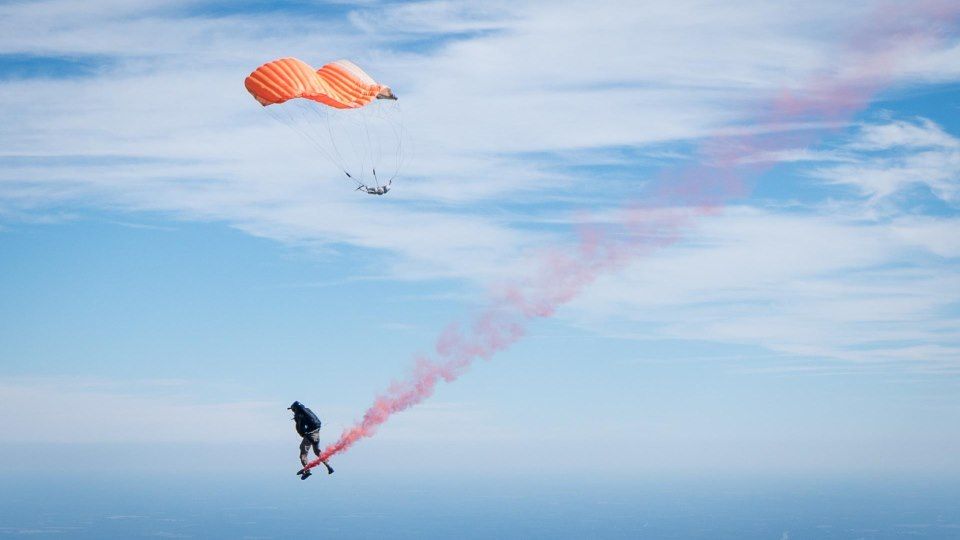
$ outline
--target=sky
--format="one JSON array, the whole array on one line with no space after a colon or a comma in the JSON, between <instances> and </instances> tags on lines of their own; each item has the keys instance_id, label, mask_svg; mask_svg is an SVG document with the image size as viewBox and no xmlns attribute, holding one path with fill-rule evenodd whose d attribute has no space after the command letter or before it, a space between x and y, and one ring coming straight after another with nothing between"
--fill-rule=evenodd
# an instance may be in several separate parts
<instances>
[{"instance_id":1,"label":"sky","mask_svg":"<svg viewBox=\"0 0 960 540\"><path fill-rule=\"evenodd\" d=\"M195 474L213 467L288 474L297 468L297 442L286 406L300 399L324 419L324 445L361 418L376 396L409 375L418 355L430 355L445 327L483 312L505 284L552 282L560 277L536 270L552 250L569 250L583 225L617 226L622 210L639 207L686 217L669 223L669 241L627 244L622 262L596 273L549 317L526 322L524 337L390 420L336 461L338 469L362 475L426 474L457 478L487 473L552 476L584 466L616 479L668 474L957 476L960 445L960 43L950 2L590 2L316 2L0 1L0 344L0 473L66 470ZM397 93L405 130L404 167L386 197L360 195L308 140L273 119L243 88L243 77L266 60L292 55L315 65L348 57ZM699 197L662 197L673 186L713 186L718 169L732 173L738 185L705 207Z\"/></svg>"}]
</instances>

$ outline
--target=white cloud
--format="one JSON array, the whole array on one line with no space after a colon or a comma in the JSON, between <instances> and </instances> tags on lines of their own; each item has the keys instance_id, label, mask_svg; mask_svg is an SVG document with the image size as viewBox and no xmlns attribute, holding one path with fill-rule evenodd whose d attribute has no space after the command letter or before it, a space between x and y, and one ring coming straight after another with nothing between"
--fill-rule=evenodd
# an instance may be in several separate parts
<instances>
[{"instance_id":1,"label":"white cloud","mask_svg":"<svg viewBox=\"0 0 960 540\"><path fill-rule=\"evenodd\" d=\"M847 147L852 150L864 150L868 151L887 150L896 148L943 149L960 149L960 140L947 133L939 126L931 120L924 118L919 118L914 122L897 120L882 124L866 124L862 125L856 138Z\"/></svg>"},{"instance_id":2,"label":"white cloud","mask_svg":"<svg viewBox=\"0 0 960 540\"><path fill-rule=\"evenodd\" d=\"M353 11L349 15L349 21L360 30L372 35L443 34L501 30L509 24L509 4L505 2L496 2L472 3L438 0L388 5L383 8Z\"/></svg>"},{"instance_id":3,"label":"white cloud","mask_svg":"<svg viewBox=\"0 0 960 540\"><path fill-rule=\"evenodd\" d=\"M165 15L160 3L132 9L129 4L96 3L80 13L70 2L3 5L5 25L0 49L8 53L104 55L110 62L92 77L8 80L0 84L0 100L18 104L0 128L0 144L6 157L46 156L50 159L14 161L0 172L0 196L13 210L68 204L141 211L163 211L187 219L222 220L267 237L316 243L347 243L391 253L403 270L486 278L499 274L524 246L543 243L543 238L482 216L488 208L440 207L434 202L469 202L497 196L523 202L548 189L555 195L574 180L550 171L550 157L533 158L530 154L619 145L638 145L702 136L735 116L723 103L769 79L767 70L787 52L803 60L795 69L802 72L814 62L809 39L784 40L764 58L756 57L762 37L748 38L768 23L759 13L730 21L724 10L698 10L692 19L690 7L660 8L642 13L611 7L584 12L574 5L554 4L549 9L506 4L488 6L479 24L476 6L438 2L356 11L351 21L366 21L362 28L326 19L319 34L316 20L282 15L184 17ZM314 61L351 56L400 92L414 147L407 173L386 202L357 197L305 142L272 122L241 88L243 75L262 60L291 53ZM393 52L391 43L413 31L437 36L481 28L493 32L443 44L425 53ZM708 48L719 54L721 42L724 67L704 73L700 53ZM677 30L692 26L716 35L681 38ZM420 27L398 31L412 16L423 22ZM738 27L719 31L714 16ZM637 54L651 48L658 39L657 49L671 54ZM587 32L574 41L568 37L579 29Z\"/></svg>"},{"instance_id":4,"label":"white cloud","mask_svg":"<svg viewBox=\"0 0 960 540\"><path fill-rule=\"evenodd\" d=\"M739 163L801 163L822 164L811 173L814 177L833 184L854 187L860 195L868 197L871 203L883 202L913 187L922 186L928 188L937 198L954 205L960 202L960 140L931 120L922 117L911 120L892 120L858 125L855 133L848 141L832 149L789 148L758 152L744 157Z\"/></svg>"},{"instance_id":5,"label":"white cloud","mask_svg":"<svg viewBox=\"0 0 960 540\"><path fill-rule=\"evenodd\" d=\"M960 234L956 234L960 227L960 220L954 217L950 218L919 217L894 221L889 225L891 233L905 242L917 246L923 250L944 258L960 258Z\"/></svg>"},{"instance_id":6,"label":"white cloud","mask_svg":"<svg viewBox=\"0 0 960 540\"><path fill-rule=\"evenodd\" d=\"M744 164L757 163L781 163L826 162L855 162L855 158L836 151L820 151L803 148L792 148L788 149L760 152L743 158L739 162Z\"/></svg>"},{"instance_id":7,"label":"white cloud","mask_svg":"<svg viewBox=\"0 0 960 540\"><path fill-rule=\"evenodd\" d=\"M643 338L675 338L758 345L770 350L810 359L815 363L830 359L922 369L960 369L960 328L955 307L960 301L960 276L956 269L958 219L943 219L904 217L891 221L873 221L855 211L785 215L747 208L729 209L723 215L705 220L682 243L639 261L618 275L604 277L577 302L569 317L600 332L612 327L622 334ZM628 321L626 327L611 322Z\"/></svg>"},{"instance_id":8,"label":"white cloud","mask_svg":"<svg viewBox=\"0 0 960 540\"><path fill-rule=\"evenodd\" d=\"M836 60L850 45L838 37L873 7L848 3L674 2L636 6L617 2L548 4L429 2L355 10L346 20L268 13L255 16L180 16L169 3L87 2L81 10L73 1L0 5L0 52L9 54L94 55L108 61L86 77L3 80L0 98L11 106L0 125L0 205L8 214L61 205L166 213L185 220L218 220L260 236L309 245L349 244L384 254L390 278L455 277L483 283L523 272L530 247L552 243L554 234L524 228L537 218L519 218L498 205L542 202L544 197L581 201L593 194L612 204L635 193L609 195L610 186L588 174L554 171L568 152L584 157L583 164L610 163L609 149L634 148L679 154L665 143L694 141L733 129L767 132L794 126L743 126L755 115L754 106L803 81L832 74L851 76ZM927 339L934 345L923 354L946 358L957 344L947 318L932 318L951 296L955 276L935 258L957 256L952 219L906 218L884 223L858 223L857 216L785 215L742 209L704 225L707 234L640 263L620 281L605 279L576 308L599 313L608 305L670 335L742 342L753 339L772 349L806 355L863 358L872 338ZM306 143L270 120L241 87L244 75L261 61L292 54L316 62L349 56L397 90L414 146L409 167L388 198L359 197ZM850 145L833 150L775 150L754 161L820 162L819 178L853 187L876 201L922 184L948 202L957 203L958 140L928 120L863 125ZM899 57L884 55L885 76L938 81L956 76L955 50L916 42ZM915 261L909 272L882 266L903 263L911 249L922 252L929 267ZM882 353L898 357L922 357L920 349L903 346Z\"/></svg>"},{"instance_id":9,"label":"white cloud","mask_svg":"<svg viewBox=\"0 0 960 540\"><path fill-rule=\"evenodd\" d=\"M853 162L821 168L815 172L815 176L831 183L855 187L859 192L877 202L916 186L926 186L937 197L950 204L960 204L960 140L945 131L931 120L921 118L914 122L897 121L881 124L867 124L862 126L855 137L844 149Z\"/></svg>"}]
</instances>

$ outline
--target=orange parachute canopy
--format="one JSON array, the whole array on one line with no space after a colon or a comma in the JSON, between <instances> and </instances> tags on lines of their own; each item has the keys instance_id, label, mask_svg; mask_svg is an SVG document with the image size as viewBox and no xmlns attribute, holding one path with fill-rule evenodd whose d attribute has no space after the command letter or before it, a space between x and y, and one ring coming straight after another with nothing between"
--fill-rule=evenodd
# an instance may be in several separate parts
<instances>
[{"instance_id":1,"label":"orange parachute canopy","mask_svg":"<svg viewBox=\"0 0 960 540\"><path fill-rule=\"evenodd\" d=\"M308 64L296 58L288 57L269 62L257 68L245 80L245 88L264 106L281 103L298 97L319 102L338 109L361 108L375 99L396 99L389 87L379 84L360 68L348 60L340 60L327 64L316 70Z\"/></svg>"}]
</instances>

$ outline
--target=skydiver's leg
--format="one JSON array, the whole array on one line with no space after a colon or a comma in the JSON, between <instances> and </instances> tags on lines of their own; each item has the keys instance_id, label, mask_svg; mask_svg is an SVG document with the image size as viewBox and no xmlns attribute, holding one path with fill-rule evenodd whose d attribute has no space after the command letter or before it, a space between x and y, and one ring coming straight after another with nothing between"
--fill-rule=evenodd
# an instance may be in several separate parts
<instances>
[{"instance_id":1,"label":"skydiver's leg","mask_svg":"<svg viewBox=\"0 0 960 540\"><path fill-rule=\"evenodd\" d=\"M310 437L304 436L300 444L300 460L303 466L303 468L298 473L303 481L304 480L311 475L311 473L306 467L308 460L308 454L311 444Z\"/></svg>"},{"instance_id":2,"label":"skydiver's leg","mask_svg":"<svg viewBox=\"0 0 960 540\"><path fill-rule=\"evenodd\" d=\"M320 457L321 453L319 446L319 430L318 430L309 434L313 449L314 453L318 457ZM334 471L330 465L326 461L322 461L323 465L327 468L328 474L332 474Z\"/></svg>"},{"instance_id":3,"label":"skydiver's leg","mask_svg":"<svg viewBox=\"0 0 960 540\"><path fill-rule=\"evenodd\" d=\"M317 430L308 434L308 436L303 440L307 441L309 438L310 445L312 448L315 456L319 457L321 452L319 446L319 430Z\"/></svg>"},{"instance_id":4,"label":"skydiver's leg","mask_svg":"<svg viewBox=\"0 0 960 540\"><path fill-rule=\"evenodd\" d=\"M308 453L312 442L309 436L304 436L301 442L300 447L300 461L305 468L308 462Z\"/></svg>"}]
</instances>

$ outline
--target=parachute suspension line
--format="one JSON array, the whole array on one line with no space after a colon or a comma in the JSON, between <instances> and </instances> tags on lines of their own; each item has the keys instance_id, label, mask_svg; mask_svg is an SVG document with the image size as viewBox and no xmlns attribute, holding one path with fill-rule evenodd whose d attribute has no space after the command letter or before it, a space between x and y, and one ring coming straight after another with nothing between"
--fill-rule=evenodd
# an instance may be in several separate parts
<instances>
[{"instance_id":1,"label":"parachute suspension line","mask_svg":"<svg viewBox=\"0 0 960 540\"><path fill-rule=\"evenodd\" d=\"M351 180L352 180L358 184L358 186L355 190L359 190L363 188L364 186L362 182L360 182L352 177L348 171L344 170L345 175Z\"/></svg>"},{"instance_id":2,"label":"parachute suspension line","mask_svg":"<svg viewBox=\"0 0 960 540\"><path fill-rule=\"evenodd\" d=\"M332 132L329 131L325 134L321 133L311 120L307 120L305 123L315 136L315 139L321 139L325 141L329 141L329 144L321 144L326 154L330 161L344 172L348 172L348 167L344 159L336 149L335 141ZM297 101L296 105L302 111L305 118L316 117L323 121L328 121L328 116L320 111L319 108L311 103L306 103Z\"/></svg>"},{"instance_id":3,"label":"parachute suspension line","mask_svg":"<svg viewBox=\"0 0 960 540\"><path fill-rule=\"evenodd\" d=\"M339 113L344 111L331 111L311 103L298 103L298 105L305 114L305 117L310 118L306 123L318 139L322 139L324 148L332 163L342 170L346 176L360 187L364 187L363 175L358 179L355 175L357 171L354 166L341 151L342 145L338 145L339 137L334 135L334 127L340 127L332 125L336 119L342 117ZM337 133L345 130L336 129Z\"/></svg>"},{"instance_id":4,"label":"parachute suspension line","mask_svg":"<svg viewBox=\"0 0 960 540\"><path fill-rule=\"evenodd\" d=\"M283 115L278 111L276 106L272 107L266 107L267 112L274 120L285 125L293 131L304 137L330 161L336 163L333 158L320 141L315 137L308 130L304 129L293 115L290 109L280 106L279 109L283 111Z\"/></svg>"},{"instance_id":5,"label":"parachute suspension line","mask_svg":"<svg viewBox=\"0 0 960 540\"><path fill-rule=\"evenodd\" d=\"M403 152L404 134L403 119L399 112L399 104L391 102L375 109L325 111L311 103L290 102L266 108L268 114L276 121L283 124L306 139L323 157L343 171L346 177L360 188L366 187L366 178L372 173L373 185L377 187L391 184L393 179L397 177L405 160ZM384 182L383 177L376 169L382 164L386 146L396 144L392 163L393 169ZM383 130L377 131L370 124L374 119L385 125ZM346 149L356 159L358 163L347 162Z\"/></svg>"},{"instance_id":6,"label":"parachute suspension line","mask_svg":"<svg viewBox=\"0 0 960 540\"><path fill-rule=\"evenodd\" d=\"M398 176L401 169L401 157L403 149L403 143L402 130L398 131L397 124L395 117L399 115L402 123L402 114L394 113L399 110L399 103L393 101L381 111L381 117L386 125L388 125L396 143L396 149L394 156L393 170L391 176L387 179L388 183ZM382 145L380 149L382 153Z\"/></svg>"},{"instance_id":7,"label":"parachute suspension line","mask_svg":"<svg viewBox=\"0 0 960 540\"><path fill-rule=\"evenodd\" d=\"M362 170L359 180L348 173L350 168L343 157L337 144L336 136L334 137L331 121L332 114L325 110L322 114L319 109L315 107L310 107L314 115L320 119L326 127L327 135L331 144L331 147L338 158L338 162L348 177L352 179L360 185L363 186L363 179Z\"/></svg>"},{"instance_id":8,"label":"parachute suspension line","mask_svg":"<svg viewBox=\"0 0 960 540\"><path fill-rule=\"evenodd\" d=\"M372 143L369 131L368 120L366 115L363 115L363 127L367 142L366 148L367 152L367 159L371 166L373 173L374 182L376 187L380 187L379 181L378 181L375 167L378 160L374 158L373 153Z\"/></svg>"},{"instance_id":9,"label":"parachute suspension line","mask_svg":"<svg viewBox=\"0 0 960 540\"><path fill-rule=\"evenodd\" d=\"M328 110L308 104L299 105L317 121L306 123L316 134L315 138L322 139L331 161L345 172L350 172L350 178L358 185L365 185L374 168L382 168L386 146L394 148L390 172L386 183L397 177L406 159L403 154L404 130L399 105L395 102L375 102L363 108ZM378 187L384 184L382 170L371 180ZM370 125L376 119L383 127Z\"/></svg>"},{"instance_id":10,"label":"parachute suspension line","mask_svg":"<svg viewBox=\"0 0 960 540\"><path fill-rule=\"evenodd\" d=\"M389 104L382 101L378 101L375 108L371 109L370 114L364 117L364 128L367 134L367 145L373 155L372 160L374 166L381 166L381 172L386 165L388 172L390 166L383 162L384 150L384 145L390 143L390 139L385 130L377 130L371 141L370 130L370 118L372 117L380 124L385 124L390 128L390 121L388 115L384 113L389 109ZM378 177L377 179L378 186L381 183ZM391 127L390 133L394 132Z\"/></svg>"},{"instance_id":11,"label":"parachute suspension line","mask_svg":"<svg viewBox=\"0 0 960 540\"><path fill-rule=\"evenodd\" d=\"M377 139L377 158L379 163L383 163L384 156L389 147L393 147L393 153L400 150L400 140L396 138L389 111L390 111L393 103L386 103L377 111L380 122L390 128L389 132L393 137L381 137ZM387 179L389 184L397 173L396 163L391 163L390 167L394 170L390 171L391 176Z\"/></svg>"},{"instance_id":12,"label":"parachute suspension line","mask_svg":"<svg viewBox=\"0 0 960 540\"><path fill-rule=\"evenodd\" d=\"M375 164L372 160L369 141L369 135L361 131L361 127L366 131L366 119L369 112L365 107L358 109L354 109L348 112L348 119L352 121L349 140L351 146L352 154L356 156L360 170L366 174L366 171L372 168ZM376 184L376 179L374 176L374 181Z\"/></svg>"},{"instance_id":13,"label":"parachute suspension line","mask_svg":"<svg viewBox=\"0 0 960 540\"><path fill-rule=\"evenodd\" d=\"M298 113L303 119L303 124L305 131L309 132L312 140L318 141L318 143L324 150L325 155L330 161L334 165L341 169L343 168L342 165L335 155L330 151L328 143L324 135L317 131L311 120L311 107L303 102L299 101L292 102L297 109Z\"/></svg>"},{"instance_id":14,"label":"parachute suspension line","mask_svg":"<svg viewBox=\"0 0 960 540\"><path fill-rule=\"evenodd\" d=\"M397 150L395 153L395 166L392 175L388 180L388 183L392 183L392 180L398 176L405 162L405 158L403 150L404 136L404 128L402 111L399 102L392 102L391 107L398 111L399 121L399 126L396 125L388 115L385 122L390 125L397 141Z\"/></svg>"},{"instance_id":15,"label":"parachute suspension line","mask_svg":"<svg viewBox=\"0 0 960 540\"><path fill-rule=\"evenodd\" d=\"M398 150L395 158L397 163L395 176L401 170L406 162L406 157L403 146L405 138L405 128L404 119L401 107L397 102L396 107L398 111L399 119L399 131L397 136L398 140Z\"/></svg>"}]
</instances>

